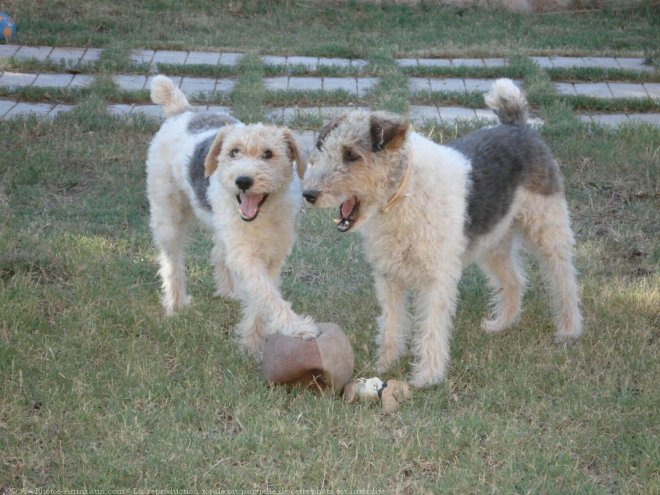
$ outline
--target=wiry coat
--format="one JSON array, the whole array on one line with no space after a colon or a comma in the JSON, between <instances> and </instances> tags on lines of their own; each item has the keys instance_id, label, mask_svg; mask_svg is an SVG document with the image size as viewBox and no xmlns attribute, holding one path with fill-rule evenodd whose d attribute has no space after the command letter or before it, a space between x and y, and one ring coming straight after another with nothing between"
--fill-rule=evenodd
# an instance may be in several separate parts
<instances>
[{"instance_id":1,"label":"wiry coat","mask_svg":"<svg viewBox=\"0 0 660 495\"><path fill-rule=\"evenodd\" d=\"M212 255L218 295L238 298L242 303L244 317L237 327L242 343L249 352L258 353L267 334L275 332L306 338L314 337L318 331L312 321L294 313L279 291L279 277L282 266L293 245L297 218L302 203L300 179L304 170L293 134L287 129L258 124L245 126L228 115L194 112L182 92L165 76L157 76L152 85L152 101L162 104L168 118L154 138L149 149L147 163L147 190L150 206L150 223L154 240L160 251L160 273L163 283L163 304L168 315L191 303L187 292L184 259L185 242L196 220L213 232L214 244Z\"/></svg>"},{"instance_id":2,"label":"wiry coat","mask_svg":"<svg viewBox=\"0 0 660 495\"><path fill-rule=\"evenodd\" d=\"M364 238L366 256L373 267L377 294L383 312L379 320L379 372L385 372L402 354L411 338L415 359L412 383L419 387L440 382L447 372L452 321L455 312L459 280L464 266L476 261L488 276L494 291L494 316L482 324L486 331L499 331L513 324L519 315L525 281L517 255L521 240L538 254L552 287L558 339L578 338L582 330L573 258L574 243L559 169L548 148L525 122L527 107L523 94L510 80L498 80L486 100L504 122L500 126L483 129L447 145L439 145L410 130L408 122L394 114L355 112L338 117L321 131L305 177L303 194L309 202L321 207L339 207L338 230L359 230ZM414 295L416 316L413 323L407 309L407 294Z\"/></svg>"}]
</instances>

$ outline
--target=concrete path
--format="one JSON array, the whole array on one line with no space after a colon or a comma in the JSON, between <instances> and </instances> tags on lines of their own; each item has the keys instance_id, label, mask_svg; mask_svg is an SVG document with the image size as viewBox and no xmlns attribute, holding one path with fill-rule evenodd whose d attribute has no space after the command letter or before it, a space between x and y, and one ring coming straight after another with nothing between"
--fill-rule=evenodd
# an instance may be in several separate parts
<instances>
[{"instance_id":1,"label":"concrete path","mask_svg":"<svg viewBox=\"0 0 660 495\"><path fill-rule=\"evenodd\" d=\"M379 84L379 78L359 76L359 72L369 65L366 60L337 58L269 55L260 58L265 65L282 67L285 71L293 67L302 68L311 73L325 67L332 67L353 75L341 77L315 76L290 76L266 77L263 81L266 89L272 91L313 91L328 92L341 90L360 99ZM133 50L129 56L131 63L148 64L152 73L159 70L158 64L177 65L206 65L235 66L242 57L242 53L157 50ZM589 83L555 82L557 94L607 99L624 98L645 98L660 99L660 83L605 82ZM64 63L70 67L98 62L103 50L91 48L33 47L13 45L0 45L0 58L33 59L43 62ZM14 88L27 87L57 88L66 89L86 86L93 82L93 76L82 74L56 73L32 73L16 71L0 71L0 87ZM654 71L653 67L645 65L643 58L599 57L531 57L541 68L582 68L623 69L633 71ZM483 93L491 87L493 79L432 77L418 77L413 75L408 78L409 91L413 94L418 92ZM411 105L409 111L411 119L417 123L436 121L446 123L462 120L481 119L485 121L496 120L491 110L427 105ZM505 58L455 58L449 59L408 58L396 60L402 68L437 67L501 67L509 64ZM193 96L228 95L233 90L234 80L229 78L189 77L174 76L173 80L188 94ZM0 101L0 120L31 113L45 117L51 117L74 107L70 105L39 103L21 103L6 99ZM315 117L325 119L345 109L341 107L289 108L273 108L265 115L268 120L280 123L294 122L302 118ZM647 122L660 126L660 113L622 114L580 115L581 120L607 125L618 125L623 122ZM126 91L139 91L149 89L151 76L130 74L117 74L112 78L119 88ZM119 104L107 107L110 113L119 115L141 113L160 118L160 109L153 105L131 105ZM225 107L212 107L228 111Z\"/></svg>"},{"instance_id":2,"label":"concrete path","mask_svg":"<svg viewBox=\"0 0 660 495\"><path fill-rule=\"evenodd\" d=\"M133 50L129 57L132 62L152 64L199 65L197 64L235 66L244 54L233 52L151 50ZM14 45L0 45L0 58L35 59L39 61L64 61L72 63L91 62L98 60L102 50L95 48L37 47ZM643 58L609 57L529 57L542 68L584 68L593 67L607 69L621 69L637 71L654 71L653 67L645 64ZM269 55L261 57L263 64L273 66L302 66L310 70L316 70L323 67L363 68L368 65L367 61L358 59L294 56L277 56ZM509 64L506 58L403 58L396 61L401 67L500 67Z\"/></svg>"}]
</instances>

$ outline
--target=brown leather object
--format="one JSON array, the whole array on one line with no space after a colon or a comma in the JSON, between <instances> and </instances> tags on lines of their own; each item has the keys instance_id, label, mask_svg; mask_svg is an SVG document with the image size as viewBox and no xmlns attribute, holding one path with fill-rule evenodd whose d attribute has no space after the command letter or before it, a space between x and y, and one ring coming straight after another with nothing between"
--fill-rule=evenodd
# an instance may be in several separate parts
<instances>
[{"instance_id":1,"label":"brown leather object","mask_svg":"<svg viewBox=\"0 0 660 495\"><path fill-rule=\"evenodd\" d=\"M352 347L348 339L338 325L331 323L317 323L320 333L316 340L304 340L287 336L277 333L268 337L263 350L263 373L266 380L272 384L283 384L306 387L311 389L320 390L333 389L336 393L340 393L344 386L352 377L354 366L354 359Z\"/></svg>"}]
</instances>

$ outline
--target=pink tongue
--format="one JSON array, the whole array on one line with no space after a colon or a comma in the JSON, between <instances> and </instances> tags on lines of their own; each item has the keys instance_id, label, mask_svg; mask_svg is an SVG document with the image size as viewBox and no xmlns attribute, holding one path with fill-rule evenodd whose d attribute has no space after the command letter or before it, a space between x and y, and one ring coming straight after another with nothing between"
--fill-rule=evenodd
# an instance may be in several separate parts
<instances>
[{"instance_id":1,"label":"pink tongue","mask_svg":"<svg viewBox=\"0 0 660 495\"><path fill-rule=\"evenodd\" d=\"M259 204L263 198L263 194L243 193L240 196L240 203L239 208L243 216L244 217L250 219L256 216L258 212L259 208Z\"/></svg>"},{"instance_id":2,"label":"pink tongue","mask_svg":"<svg viewBox=\"0 0 660 495\"><path fill-rule=\"evenodd\" d=\"M348 217L355 206L356 202L356 198L352 197L341 204L340 211L342 219L343 218L348 218Z\"/></svg>"}]
</instances>

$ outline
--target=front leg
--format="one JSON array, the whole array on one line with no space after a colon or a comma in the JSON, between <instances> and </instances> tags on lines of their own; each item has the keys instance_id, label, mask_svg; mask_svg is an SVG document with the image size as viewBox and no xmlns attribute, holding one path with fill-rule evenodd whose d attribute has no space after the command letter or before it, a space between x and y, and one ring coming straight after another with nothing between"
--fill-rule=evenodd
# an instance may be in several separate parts
<instances>
[{"instance_id":1,"label":"front leg","mask_svg":"<svg viewBox=\"0 0 660 495\"><path fill-rule=\"evenodd\" d=\"M219 297L234 298L235 296L231 274L226 264L225 257L225 249L221 239L216 239L211 254L211 259L214 270L214 276L216 285L216 289L214 296Z\"/></svg>"},{"instance_id":2,"label":"front leg","mask_svg":"<svg viewBox=\"0 0 660 495\"><path fill-rule=\"evenodd\" d=\"M414 341L414 350L416 357L413 372L412 386L423 387L439 383L445 378L450 360L450 346L452 323L456 308L456 301L458 293L458 276L444 275L419 291L417 297L417 305L420 322L420 327Z\"/></svg>"},{"instance_id":3,"label":"front leg","mask_svg":"<svg viewBox=\"0 0 660 495\"><path fill-rule=\"evenodd\" d=\"M282 334L304 339L312 339L318 337L318 330L311 318L297 315L291 308L290 303L284 300L277 284L262 260L252 259L246 263L243 259L240 267L233 270L234 289L245 308L245 320L238 326L242 331L242 340L258 338L253 334L259 330L253 326L250 331L248 319L257 315L268 324L262 333L262 340L268 335L278 332ZM236 268L236 263L231 264Z\"/></svg>"},{"instance_id":4,"label":"front leg","mask_svg":"<svg viewBox=\"0 0 660 495\"><path fill-rule=\"evenodd\" d=\"M406 305L406 292L402 285L392 279L376 274L375 279L376 292L382 313L378 320L378 335L376 341L379 348L379 356L377 370L379 374L385 373L402 355L405 351L409 334L410 323Z\"/></svg>"}]
</instances>

